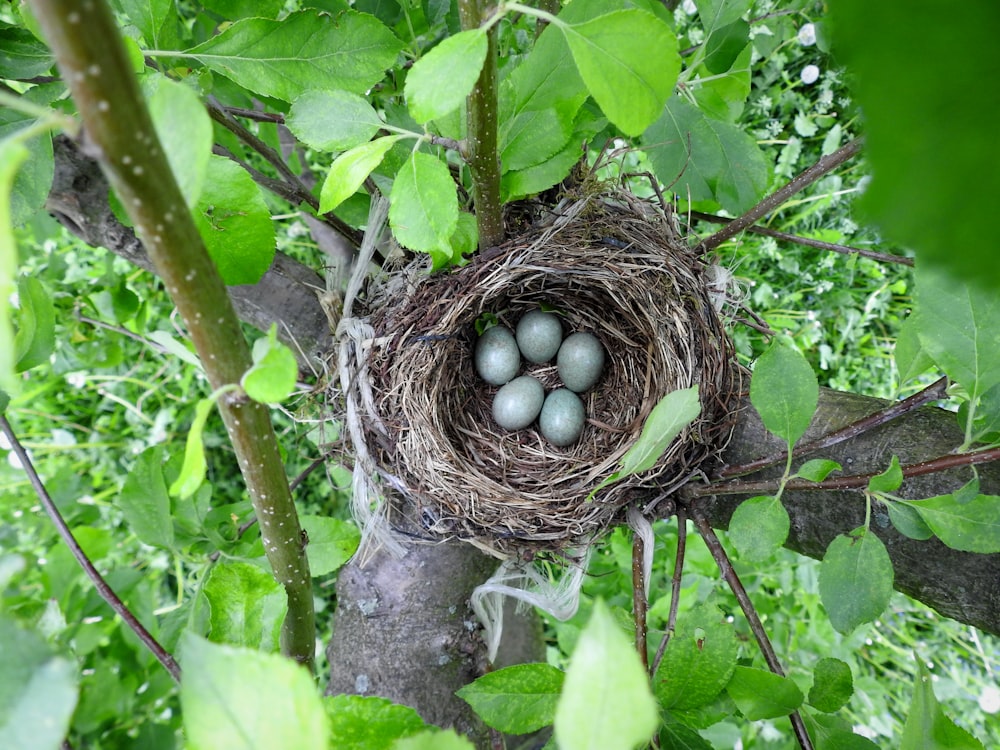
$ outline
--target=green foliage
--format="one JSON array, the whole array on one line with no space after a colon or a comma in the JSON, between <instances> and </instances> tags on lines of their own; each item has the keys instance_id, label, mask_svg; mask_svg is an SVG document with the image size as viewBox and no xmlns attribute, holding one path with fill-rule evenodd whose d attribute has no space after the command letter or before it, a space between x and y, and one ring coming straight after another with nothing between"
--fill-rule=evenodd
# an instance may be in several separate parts
<instances>
[{"instance_id":1,"label":"green foliage","mask_svg":"<svg viewBox=\"0 0 1000 750\"><path fill-rule=\"evenodd\" d=\"M956 493L911 501L904 501L906 505L915 510L930 530L952 549L987 554L1000 552L1000 496L976 494L971 500L961 502Z\"/></svg>"},{"instance_id":2,"label":"green foliage","mask_svg":"<svg viewBox=\"0 0 1000 750\"><path fill-rule=\"evenodd\" d=\"M55 315L52 299L42 283L37 278L21 277L17 284L19 305L18 328L14 337L13 346L15 357L15 371L22 372L47 362L55 347Z\"/></svg>"},{"instance_id":3,"label":"green foliage","mask_svg":"<svg viewBox=\"0 0 1000 750\"><path fill-rule=\"evenodd\" d=\"M772 556L784 543L787 538L790 527L790 517L777 496L757 496L744 501L736 508L730 521L729 538L743 559L755 561L762 561Z\"/></svg>"},{"instance_id":4,"label":"green foliage","mask_svg":"<svg viewBox=\"0 0 1000 750\"><path fill-rule=\"evenodd\" d=\"M118 497L118 504L131 530L140 541L147 545L169 549L174 546L174 531L169 494L163 472L164 451L162 446L152 446L141 453L129 472Z\"/></svg>"},{"instance_id":5,"label":"green foliage","mask_svg":"<svg viewBox=\"0 0 1000 750\"><path fill-rule=\"evenodd\" d=\"M833 540L826 551L820 571L819 586L823 603L832 624L841 633L848 633L864 623L873 621L883 613L892 593L893 573L892 564L884 545L878 537L865 526L848 533L840 535Z\"/></svg>"},{"instance_id":6,"label":"green foliage","mask_svg":"<svg viewBox=\"0 0 1000 750\"><path fill-rule=\"evenodd\" d=\"M250 398L261 403L278 403L287 399L296 386L298 367L294 354L287 346L277 340L277 324L272 324L267 336L258 339L254 344L252 352L254 364L244 375L241 381L241 386Z\"/></svg>"},{"instance_id":7,"label":"green foliage","mask_svg":"<svg viewBox=\"0 0 1000 750\"><path fill-rule=\"evenodd\" d=\"M552 724L554 720L556 707L565 677L564 672L546 664L520 664L488 673L458 691L457 695L470 704L479 716L490 726L508 734L526 734Z\"/></svg>"},{"instance_id":8,"label":"green foliage","mask_svg":"<svg viewBox=\"0 0 1000 750\"><path fill-rule=\"evenodd\" d=\"M818 401L818 386L815 374L802 354L795 348L780 340L776 340L757 360L751 381L750 396L753 405L760 415L766 429L787 442L790 447L804 434L810 423Z\"/></svg>"},{"instance_id":9,"label":"green foliage","mask_svg":"<svg viewBox=\"0 0 1000 750\"><path fill-rule=\"evenodd\" d=\"M750 720L768 719L787 715L798 708L804 700L802 693L792 680L767 671L738 665L725 689L743 715Z\"/></svg>"},{"instance_id":10,"label":"green foliage","mask_svg":"<svg viewBox=\"0 0 1000 750\"><path fill-rule=\"evenodd\" d=\"M446 165L438 159L415 150L397 174L390 196L389 221L393 231L402 244L412 249L430 254L437 268L454 259L450 239L457 227L459 211L455 184Z\"/></svg>"},{"instance_id":11,"label":"green foliage","mask_svg":"<svg viewBox=\"0 0 1000 750\"><path fill-rule=\"evenodd\" d=\"M287 600L281 587L270 573L254 565L241 562L220 562L211 569L204 583L202 593L209 606L209 639L214 642L277 653L281 624L287 609Z\"/></svg>"},{"instance_id":12,"label":"green foliage","mask_svg":"<svg viewBox=\"0 0 1000 750\"><path fill-rule=\"evenodd\" d=\"M335 151L353 148L369 141L384 124L369 102L361 96L344 90L310 90L295 99L286 118L286 125L301 142L312 148L322 151Z\"/></svg>"},{"instance_id":13,"label":"green foliage","mask_svg":"<svg viewBox=\"0 0 1000 750\"><path fill-rule=\"evenodd\" d=\"M850 666L840 659L826 657L820 660L815 666L813 683L808 694L808 703L819 710L830 713L840 710L849 700L854 692L853 677Z\"/></svg>"},{"instance_id":14,"label":"green foliage","mask_svg":"<svg viewBox=\"0 0 1000 750\"><path fill-rule=\"evenodd\" d=\"M485 28L478 28L459 33L447 38L414 65L406 79L405 91L410 113L417 122L422 123L442 118L459 108L464 102L478 78L487 54L488 42Z\"/></svg>"},{"instance_id":15,"label":"green foliage","mask_svg":"<svg viewBox=\"0 0 1000 750\"><path fill-rule=\"evenodd\" d=\"M414 709L395 704L386 699L373 696L337 695L325 697L323 703L331 728L330 747L345 750L390 750L398 739L422 732L427 726Z\"/></svg>"},{"instance_id":16,"label":"green foliage","mask_svg":"<svg viewBox=\"0 0 1000 750\"><path fill-rule=\"evenodd\" d=\"M983 744L959 727L942 711L933 690L930 675L918 657L917 662L917 673L914 683L913 699L900 744L901 750L983 750Z\"/></svg>"},{"instance_id":17,"label":"green foliage","mask_svg":"<svg viewBox=\"0 0 1000 750\"><path fill-rule=\"evenodd\" d=\"M147 74L142 80L145 96L158 138L167 156L172 172L189 206L197 205L206 178L213 145L213 137L211 121L202 101L193 89L157 74Z\"/></svg>"}]
</instances>

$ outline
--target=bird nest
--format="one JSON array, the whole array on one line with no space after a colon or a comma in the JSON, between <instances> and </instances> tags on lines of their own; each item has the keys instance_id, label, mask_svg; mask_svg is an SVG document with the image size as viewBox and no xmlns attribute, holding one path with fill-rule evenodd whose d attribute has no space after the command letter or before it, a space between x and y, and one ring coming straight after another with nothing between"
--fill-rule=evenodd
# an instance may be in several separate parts
<instances>
[{"instance_id":1,"label":"bird nest","mask_svg":"<svg viewBox=\"0 0 1000 750\"><path fill-rule=\"evenodd\" d=\"M396 488L393 510L420 525L422 536L463 538L498 556L530 559L542 550L560 553L585 545L635 505L647 515L718 453L729 437L742 375L708 289L704 263L678 236L672 221L650 204L621 193L567 200L523 235L449 273L431 274L411 266L370 291L368 303L375 335L365 372L374 395L374 412L365 429L368 446L386 479ZM491 405L497 389L478 378L473 363L477 319L490 314L512 329L522 314L546 304L560 313L566 333L585 330L598 337L607 354L603 377L583 398L588 418L579 442L563 449L551 446L534 427L509 433L493 421ZM650 411L666 393L696 385L699 389L701 415L674 439L653 468L590 494L618 465L637 439ZM535 375L548 390L560 385L555 366L522 364L522 372Z\"/></svg>"}]
</instances>

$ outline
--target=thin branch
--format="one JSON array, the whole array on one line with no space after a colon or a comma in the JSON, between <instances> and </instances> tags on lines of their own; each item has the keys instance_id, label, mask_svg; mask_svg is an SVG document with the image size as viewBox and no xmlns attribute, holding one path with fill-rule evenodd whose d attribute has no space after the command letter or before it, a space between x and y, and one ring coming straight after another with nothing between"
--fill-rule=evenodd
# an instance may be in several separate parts
<instances>
[{"instance_id":1,"label":"thin branch","mask_svg":"<svg viewBox=\"0 0 1000 750\"><path fill-rule=\"evenodd\" d=\"M718 566L724 578L736 597L755 637L767 664L773 673L781 676L785 675L764 627L746 591L732 565L720 541L706 518L696 510L692 515L695 524ZM804 750L812 750L813 746L801 716L797 711L793 711L789 717L800 746Z\"/></svg>"},{"instance_id":2,"label":"thin branch","mask_svg":"<svg viewBox=\"0 0 1000 750\"><path fill-rule=\"evenodd\" d=\"M858 255L882 262L898 263L909 266L915 265L913 259L903 256L821 241L772 229L754 224L748 227L746 231L801 245L848 255ZM729 224L733 219L692 210L687 212L691 218L719 224Z\"/></svg>"},{"instance_id":3,"label":"thin branch","mask_svg":"<svg viewBox=\"0 0 1000 750\"><path fill-rule=\"evenodd\" d=\"M701 253L707 253L737 234L746 230L761 218L777 208L792 196L859 153L862 145L862 139L858 138L851 141L833 153L819 159L816 163L794 178L781 188L765 198L748 211L699 243L696 250Z\"/></svg>"},{"instance_id":4,"label":"thin branch","mask_svg":"<svg viewBox=\"0 0 1000 750\"><path fill-rule=\"evenodd\" d=\"M0 413L0 429L6 437L32 485L46 512L55 526L60 536L90 579L101 596L130 628L178 683L181 678L181 670L174 657L163 648L128 608L109 585L87 556L76 540L38 475L28 454L19 441L6 417Z\"/></svg>"},{"instance_id":5,"label":"thin branch","mask_svg":"<svg viewBox=\"0 0 1000 750\"><path fill-rule=\"evenodd\" d=\"M797 445L793 452L793 457L800 457L827 448L858 436L874 428L887 423L928 403L945 397L948 380L945 376L920 391L905 399L814 440ZM787 458L787 449L765 457L737 466L728 467L719 473L719 478L728 478L749 474L770 466L785 462Z\"/></svg>"},{"instance_id":6,"label":"thin branch","mask_svg":"<svg viewBox=\"0 0 1000 750\"><path fill-rule=\"evenodd\" d=\"M683 568L686 548L686 526L687 516L685 511L682 507L678 507L676 514L678 529L677 547L672 578L671 598L666 628L650 669L650 676L654 677L661 664L668 644L675 630L679 603Z\"/></svg>"},{"instance_id":7,"label":"thin branch","mask_svg":"<svg viewBox=\"0 0 1000 750\"><path fill-rule=\"evenodd\" d=\"M1000 461L1000 448L995 447L965 453L949 454L913 464L903 465L901 469L903 477L907 479L943 471L950 469ZM775 492L780 485L780 479L754 481L735 481L688 487L684 489L685 498L705 497L703 496L761 493ZM850 475L814 482L803 479L792 479L784 485L786 491L823 490L840 490L865 489L872 477L876 476L878 472L868 474Z\"/></svg>"},{"instance_id":8,"label":"thin branch","mask_svg":"<svg viewBox=\"0 0 1000 750\"><path fill-rule=\"evenodd\" d=\"M227 114L244 118L259 122L279 124L284 124L285 120L285 116L281 113L273 113L257 110L231 106L225 106L221 109Z\"/></svg>"},{"instance_id":9,"label":"thin branch","mask_svg":"<svg viewBox=\"0 0 1000 750\"><path fill-rule=\"evenodd\" d=\"M639 533L633 533L632 569L633 614L635 625L635 646L641 660L644 670L649 671L647 640L647 617L648 603L645 592L644 567L644 543L642 537Z\"/></svg>"}]
</instances>

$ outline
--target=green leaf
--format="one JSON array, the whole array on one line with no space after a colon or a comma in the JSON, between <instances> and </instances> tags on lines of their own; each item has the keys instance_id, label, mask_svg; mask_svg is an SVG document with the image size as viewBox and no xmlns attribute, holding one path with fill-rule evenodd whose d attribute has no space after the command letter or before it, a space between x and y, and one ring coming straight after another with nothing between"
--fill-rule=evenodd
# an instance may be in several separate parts
<instances>
[{"instance_id":1,"label":"green leaf","mask_svg":"<svg viewBox=\"0 0 1000 750\"><path fill-rule=\"evenodd\" d=\"M729 525L728 535L741 557L749 561L763 561L772 556L786 541L790 527L790 519L787 511L776 496L758 496L741 502L734 512Z\"/></svg>"},{"instance_id":2,"label":"green leaf","mask_svg":"<svg viewBox=\"0 0 1000 750\"><path fill-rule=\"evenodd\" d=\"M794 347L778 339L758 358L752 374L750 390L751 402L760 415L766 430L783 439L791 446L804 434L810 423L818 402L818 385L815 373L803 355Z\"/></svg>"},{"instance_id":3,"label":"green leaf","mask_svg":"<svg viewBox=\"0 0 1000 750\"><path fill-rule=\"evenodd\" d=\"M954 495L942 495L921 500L905 501L906 505L916 510L924 522L945 545L957 550L987 554L1000 552L1000 496L979 494L968 502L958 503Z\"/></svg>"},{"instance_id":4,"label":"green leaf","mask_svg":"<svg viewBox=\"0 0 1000 750\"><path fill-rule=\"evenodd\" d=\"M462 262L464 256L475 252L478 246L478 223L474 215L464 211L460 211L456 228L449 240L452 251L451 264L456 265ZM433 270L437 270L436 265Z\"/></svg>"},{"instance_id":5,"label":"green leaf","mask_svg":"<svg viewBox=\"0 0 1000 750\"><path fill-rule=\"evenodd\" d=\"M414 251L430 253L436 259L439 254L450 260L452 253L449 240L457 226L459 210L456 186L445 163L434 157L415 150L397 173L390 195L389 220L393 233L400 244Z\"/></svg>"},{"instance_id":6,"label":"green leaf","mask_svg":"<svg viewBox=\"0 0 1000 750\"><path fill-rule=\"evenodd\" d=\"M466 738L457 734L453 729L443 730L434 727L401 739L392 745L393 750L475 750L475 746Z\"/></svg>"},{"instance_id":7,"label":"green leaf","mask_svg":"<svg viewBox=\"0 0 1000 750\"><path fill-rule=\"evenodd\" d=\"M284 591L271 574L254 565L234 561L217 563L210 571L202 590L210 606L209 637L213 642L222 643L270 652L278 651L280 630L287 608L287 598Z\"/></svg>"},{"instance_id":8,"label":"green leaf","mask_svg":"<svg viewBox=\"0 0 1000 750\"><path fill-rule=\"evenodd\" d=\"M372 16L354 12L344 12L333 18L312 9L291 13L280 21L260 18L248 18L236 22L216 36L184 53L253 92L291 102L310 89L341 89L362 95L383 78L385 70L394 63L403 45L392 32Z\"/></svg>"},{"instance_id":9,"label":"green leaf","mask_svg":"<svg viewBox=\"0 0 1000 750\"><path fill-rule=\"evenodd\" d=\"M260 189L247 172L229 159L213 156L209 162L208 177L199 200L193 211L195 223L223 280L227 285L256 284L270 267L276 249L274 223Z\"/></svg>"},{"instance_id":10,"label":"green leaf","mask_svg":"<svg viewBox=\"0 0 1000 750\"><path fill-rule=\"evenodd\" d=\"M700 110L675 94L667 103L661 115L642 135L642 143L657 176L681 198L694 201L714 200L732 214L738 215L750 208L762 197L768 181L768 168L761 151L753 138L736 125L706 117Z\"/></svg>"},{"instance_id":11,"label":"green leaf","mask_svg":"<svg viewBox=\"0 0 1000 750\"><path fill-rule=\"evenodd\" d=\"M708 34L712 34L718 29L734 22L747 12L752 4L751 0L695 0L695 4L704 29Z\"/></svg>"},{"instance_id":12,"label":"green leaf","mask_svg":"<svg viewBox=\"0 0 1000 750\"><path fill-rule=\"evenodd\" d=\"M158 138L163 147L174 176L189 207L196 205L202 191L212 152L213 140L212 123L203 103L195 92L189 87L170 80L162 75L148 76L144 81L144 92Z\"/></svg>"},{"instance_id":13,"label":"green leaf","mask_svg":"<svg viewBox=\"0 0 1000 750\"><path fill-rule=\"evenodd\" d=\"M925 540L933 537L934 533L915 509L903 503L897 502L891 502L887 505L891 524L903 535L915 540Z\"/></svg>"},{"instance_id":14,"label":"green leaf","mask_svg":"<svg viewBox=\"0 0 1000 750\"><path fill-rule=\"evenodd\" d=\"M399 705L381 697L352 695L325 696L323 704L331 726L330 747L339 750L390 750L397 739L421 732L428 726L415 710L407 706Z\"/></svg>"},{"instance_id":15,"label":"green leaf","mask_svg":"<svg viewBox=\"0 0 1000 750\"><path fill-rule=\"evenodd\" d=\"M54 66L54 60L48 48L26 29L0 22L0 79L16 79L25 80L46 74Z\"/></svg>"},{"instance_id":16,"label":"green leaf","mask_svg":"<svg viewBox=\"0 0 1000 750\"><path fill-rule=\"evenodd\" d=\"M527 734L553 723L557 703L565 676L563 672L547 664L535 663L511 666L486 674L460 689L455 693L472 706L478 716L489 726L508 734Z\"/></svg>"},{"instance_id":17,"label":"green leaf","mask_svg":"<svg viewBox=\"0 0 1000 750\"><path fill-rule=\"evenodd\" d=\"M513 170L521 170L541 163L552 157L565 147L573 131L573 117L567 114L565 109L552 107L544 109L524 111L512 119L501 123L499 136L502 170L506 172Z\"/></svg>"},{"instance_id":18,"label":"green leaf","mask_svg":"<svg viewBox=\"0 0 1000 750\"><path fill-rule=\"evenodd\" d=\"M713 750L713 746L694 730L680 723L670 722L661 727L659 737L659 744L660 750Z\"/></svg>"},{"instance_id":19,"label":"green leaf","mask_svg":"<svg viewBox=\"0 0 1000 750\"><path fill-rule=\"evenodd\" d=\"M174 0L116 0L116 4L140 32L147 48L160 49L173 49L178 41L177 28L179 21Z\"/></svg>"},{"instance_id":20,"label":"green leaf","mask_svg":"<svg viewBox=\"0 0 1000 750\"><path fill-rule=\"evenodd\" d=\"M354 555L360 541L360 532L354 524L340 519L322 516L304 515L299 517L301 524L308 536L307 555L312 576L316 577L326 575L339 569Z\"/></svg>"},{"instance_id":21,"label":"green leaf","mask_svg":"<svg viewBox=\"0 0 1000 750\"><path fill-rule=\"evenodd\" d=\"M749 667L737 666L726 689L740 711L750 721L786 716L800 707L803 701L803 695L795 683L788 678L763 670Z\"/></svg>"},{"instance_id":22,"label":"green leaf","mask_svg":"<svg viewBox=\"0 0 1000 750\"><path fill-rule=\"evenodd\" d=\"M629 639L618 625L605 604L599 600L595 605L590 621L579 637L567 671L562 695L557 704L554 726L556 741L559 747L577 750L630 750L649 741L659 723L657 708L649 686L648 678Z\"/></svg>"},{"instance_id":23,"label":"green leaf","mask_svg":"<svg viewBox=\"0 0 1000 750\"><path fill-rule=\"evenodd\" d=\"M392 135L382 137L351 149L336 158L330 168L321 190L319 212L325 213L333 210L357 192L373 170L377 168L390 148L404 136Z\"/></svg>"},{"instance_id":24,"label":"green leaf","mask_svg":"<svg viewBox=\"0 0 1000 750\"><path fill-rule=\"evenodd\" d=\"M933 690L931 677L921 659L915 656L918 671L915 676L913 697L900 742L900 750L984 750L983 744L957 725L944 713L937 700Z\"/></svg>"},{"instance_id":25,"label":"green leaf","mask_svg":"<svg viewBox=\"0 0 1000 750\"><path fill-rule=\"evenodd\" d=\"M261 403L279 403L287 398L295 389L298 376L298 365L294 355L289 347L277 340L277 325L273 322L267 336L257 339L254 343L252 354L254 363L241 378L241 386L250 398Z\"/></svg>"},{"instance_id":26,"label":"green leaf","mask_svg":"<svg viewBox=\"0 0 1000 750\"><path fill-rule=\"evenodd\" d=\"M14 622L0 615L0 674L4 675L0 683L0 746L7 750L58 750L68 732L78 695L76 664L54 653L40 633L20 629Z\"/></svg>"},{"instance_id":27,"label":"green leaf","mask_svg":"<svg viewBox=\"0 0 1000 750\"><path fill-rule=\"evenodd\" d=\"M838 58L851 72L855 98L865 118L865 154L874 176L860 203L868 215L880 225L887 240L916 249L919 258L955 271L994 294L1000 286L1000 269L993 246L982 239L980 207L968 199L968 185L975 185L978 195L1000 195L1000 172L983 168L983 158L996 144L995 124L1000 118L1000 98L984 95L984 87L998 64L995 41L1000 35L1000 4L984 0L975 3L972 13L943 16L934 4L907 4L905 29L900 27L900 7L892 3L873 4L867 0L840 0L830 4L834 46ZM935 55L926 55L927 39L934 39ZM900 123L911 123L901 134Z\"/></svg>"},{"instance_id":28,"label":"green leaf","mask_svg":"<svg viewBox=\"0 0 1000 750\"><path fill-rule=\"evenodd\" d=\"M842 470L842 466L837 462L827 459L811 459L802 464L794 475L813 482L822 482L831 472Z\"/></svg>"},{"instance_id":29,"label":"green leaf","mask_svg":"<svg viewBox=\"0 0 1000 750\"><path fill-rule=\"evenodd\" d=\"M839 632L847 634L863 623L872 621L882 614L889 602L894 578L892 564L884 545L876 535L863 526L845 535L839 535L830 543L820 567L819 586L821 599L833 626Z\"/></svg>"},{"instance_id":30,"label":"green leaf","mask_svg":"<svg viewBox=\"0 0 1000 750\"><path fill-rule=\"evenodd\" d=\"M187 750L274 750L312 750L329 747L329 728L322 702L309 672L285 657L211 643L187 631L182 640L181 659L184 671L180 694Z\"/></svg>"},{"instance_id":31,"label":"green leaf","mask_svg":"<svg viewBox=\"0 0 1000 750\"><path fill-rule=\"evenodd\" d=\"M832 713L840 710L850 699L854 692L853 677L850 666L845 662L835 658L826 657L819 660L814 669L814 679L808 695L808 703L822 712Z\"/></svg>"},{"instance_id":32,"label":"green leaf","mask_svg":"<svg viewBox=\"0 0 1000 750\"><path fill-rule=\"evenodd\" d=\"M835 715L802 713L803 719L816 750L880 750L878 746L868 739L852 732L849 724Z\"/></svg>"},{"instance_id":33,"label":"green leaf","mask_svg":"<svg viewBox=\"0 0 1000 750\"><path fill-rule=\"evenodd\" d=\"M727 25L715 29L709 37L705 44L705 56L703 62L706 69L713 74L722 74L729 70L749 43L749 24L744 20L740 18Z\"/></svg>"},{"instance_id":34,"label":"green leaf","mask_svg":"<svg viewBox=\"0 0 1000 750\"><path fill-rule=\"evenodd\" d=\"M132 532L144 544L169 549L174 546L174 530L169 497L163 473L163 446L153 446L140 454L127 477L118 498L118 503Z\"/></svg>"},{"instance_id":35,"label":"green leaf","mask_svg":"<svg viewBox=\"0 0 1000 750\"><path fill-rule=\"evenodd\" d=\"M589 501L597 491L627 476L648 470L654 466L672 441L700 414L701 408L697 385L684 389L678 389L667 394L655 405L646 419L639 437L634 444L621 459L619 470L601 482L588 496Z\"/></svg>"},{"instance_id":36,"label":"green leaf","mask_svg":"<svg viewBox=\"0 0 1000 750\"><path fill-rule=\"evenodd\" d=\"M27 139L20 131L36 126L37 120L32 116L12 108L0 107L0 161L3 165L0 176L5 181L13 179L13 187L7 182L0 190L0 196L9 220L14 226L21 226L43 209L52 186L54 171L54 162L52 140L49 134L39 134ZM61 83L35 85L20 96L27 102L40 106L50 106L65 90Z\"/></svg>"},{"instance_id":37,"label":"green leaf","mask_svg":"<svg viewBox=\"0 0 1000 750\"><path fill-rule=\"evenodd\" d=\"M899 489L903 481L903 476L898 457L893 455L890 463L890 467L880 474L872 477L868 483L868 491L874 493L890 493Z\"/></svg>"},{"instance_id":38,"label":"green leaf","mask_svg":"<svg viewBox=\"0 0 1000 750\"><path fill-rule=\"evenodd\" d=\"M19 141L10 138L0 141L0 391L14 391L19 384L15 374L15 344L10 312L11 308L9 300L15 289L15 278L17 266L17 248L11 218L11 191L18 168L28 156L28 149Z\"/></svg>"},{"instance_id":39,"label":"green leaf","mask_svg":"<svg viewBox=\"0 0 1000 750\"><path fill-rule=\"evenodd\" d=\"M24 276L17 281L19 306L18 327L14 337L15 361L15 371L22 372L48 362L55 348L55 310L51 296L40 281L36 278Z\"/></svg>"},{"instance_id":40,"label":"green leaf","mask_svg":"<svg viewBox=\"0 0 1000 750\"><path fill-rule=\"evenodd\" d=\"M415 62L407 76L404 91L410 113L417 122L422 124L442 117L459 108L473 88L485 61L488 45L486 29L477 28L458 33L445 39L423 57Z\"/></svg>"},{"instance_id":41,"label":"green leaf","mask_svg":"<svg viewBox=\"0 0 1000 750\"><path fill-rule=\"evenodd\" d=\"M283 9L285 4L284 0L202 0L201 4L206 8L229 20L235 20L248 17L259 17L274 18Z\"/></svg>"},{"instance_id":42,"label":"green leaf","mask_svg":"<svg viewBox=\"0 0 1000 750\"><path fill-rule=\"evenodd\" d=\"M691 611L680 615L674 634L669 641L662 660L653 680L654 691L662 709L672 711L690 710L707 705L716 699L729 681L737 664L738 646L733 625L727 622L718 608L709 602L695 606Z\"/></svg>"},{"instance_id":43,"label":"green leaf","mask_svg":"<svg viewBox=\"0 0 1000 750\"><path fill-rule=\"evenodd\" d=\"M915 314L919 340L923 348L940 368L953 380L961 384L969 393L973 401L1000 382L1000 310L1000 297L995 290L991 291L957 281L939 270L917 268L915 294Z\"/></svg>"},{"instance_id":44,"label":"green leaf","mask_svg":"<svg viewBox=\"0 0 1000 750\"><path fill-rule=\"evenodd\" d=\"M701 78L691 90L698 108L708 119L731 123L735 123L742 114L751 89L751 62L753 45L746 45L737 57L726 75L712 76Z\"/></svg>"},{"instance_id":45,"label":"green leaf","mask_svg":"<svg viewBox=\"0 0 1000 750\"><path fill-rule=\"evenodd\" d=\"M920 341L918 328L919 322L916 315L910 314L903 322L898 332L893 351L893 355L898 373L898 383L902 385L924 373L933 366L934 362L930 355L923 347Z\"/></svg>"},{"instance_id":46,"label":"green leaf","mask_svg":"<svg viewBox=\"0 0 1000 750\"><path fill-rule=\"evenodd\" d=\"M590 93L610 121L627 135L637 136L658 117L676 82L681 68L676 36L666 24L651 14L635 9L611 12L585 22L562 28L580 74Z\"/></svg>"},{"instance_id":47,"label":"green leaf","mask_svg":"<svg viewBox=\"0 0 1000 750\"><path fill-rule=\"evenodd\" d=\"M305 93L295 99L285 121L288 128L298 139L310 147L320 151L340 151L353 148L369 141L384 124L372 106L363 97L347 91L337 90L313 90Z\"/></svg>"},{"instance_id":48,"label":"green leaf","mask_svg":"<svg viewBox=\"0 0 1000 750\"><path fill-rule=\"evenodd\" d=\"M169 489L170 495L176 497L187 498L194 494L205 478L207 467L204 455L203 440L204 427L209 413L215 402L213 396L199 401L195 408L195 415L187 437L183 463L180 473Z\"/></svg>"}]
</instances>

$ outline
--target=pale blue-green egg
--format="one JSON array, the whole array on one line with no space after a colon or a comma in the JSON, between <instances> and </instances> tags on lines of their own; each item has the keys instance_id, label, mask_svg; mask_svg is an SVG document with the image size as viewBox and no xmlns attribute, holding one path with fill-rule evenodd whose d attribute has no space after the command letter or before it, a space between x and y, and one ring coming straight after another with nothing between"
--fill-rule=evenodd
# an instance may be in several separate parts
<instances>
[{"instance_id":1,"label":"pale blue-green egg","mask_svg":"<svg viewBox=\"0 0 1000 750\"><path fill-rule=\"evenodd\" d=\"M520 367L520 355L515 338L510 329L502 326L494 326L485 331L478 339L474 354L474 363L477 372L483 380L493 385L502 385L513 379Z\"/></svg>"},{"instance_id":2,"label":"pale blue-green egg","mask_svg":"<svg viewBox=\"0 0 1000 750\"><path fill-rule=\"evenodd\" d=\"M553 391L546 397L539 418L539 427L542 434L549 442L556 446L561 447L569 446L578 440L582 432L585 421L585 410L581 399L573 392L565 388L561 388Z\"/></svg>"},{"instance_id":3,"label":"pale blue-green egg","mask_svg":"<svg viewBox=\"0 0 1000 750\"><path fill-rule=\"evenodd\" d=\"M578 393L588 390L598 381L603 372L605 357L603 346L595 336L586 332L580 332L569 335L562 343L557 356L557 369L563 384L569 389Z\"/></svg>"},{"instance_id":4,"label":"pale blue-green egg","mask_svg":"<svg viewBox=\"0 0 1000 750\"><path fill-rule=\"evenodd\" d=\"M508 430L517 430L528 426L537 418L542 408L545 397L544 388L538 380L528 375L523 375L511 381L499 389L494 398L493 405L493 417L500 426Z\"/></svg>"},{"instance_id":5,"label":"pale blue-green egg","mask_svg":"<svg viewBox=\"0 0 1000 750\"><path fill-rule=\"evenodd\" d=\"M516 328L516 340L521 353L527 360L533 363L542 363L550 361L558 352L562 339L562 327L557 315L539 310L533 310L522 316Z\"/></svg>"}]
</instances>

